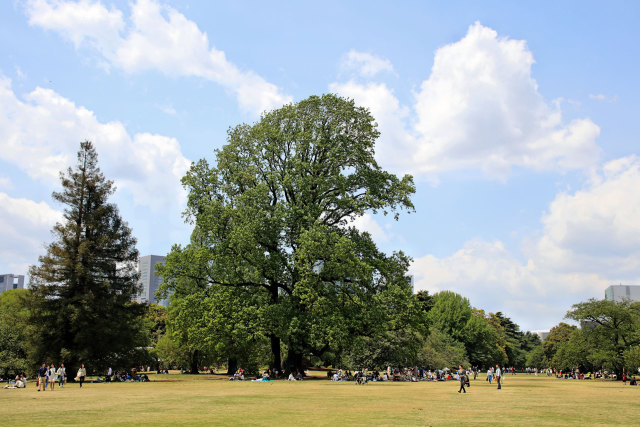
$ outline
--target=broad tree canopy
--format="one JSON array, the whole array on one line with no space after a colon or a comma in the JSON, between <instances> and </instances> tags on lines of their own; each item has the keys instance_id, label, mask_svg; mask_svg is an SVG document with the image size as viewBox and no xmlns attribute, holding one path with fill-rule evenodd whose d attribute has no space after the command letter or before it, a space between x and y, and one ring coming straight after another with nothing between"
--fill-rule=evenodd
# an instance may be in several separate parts
<instances>
[{"instance_id":1,"label":"broad tree canopy","mask_svg":"<svg viewBox=\"0 0 640 427\"><path fill-rule=\"evenodd\" d=\"M175 246L162 272L169 287L178 287L187 282L196 288L211 285L259 290L268 296L262 319L271 341L274 366L280 366L280 341L287 343L289 364L299 366L303 354L313 354L319 357L343 344L346 338L357 329L364 333L380 320L369 316L385 316L381 311L363 309L373 296L393 286L409 287L406 275L409 259L400 252L389 256L378 251L370 236L351 226L352 220L367 213L398 213L400 209L414 210L410 197L415 190L411 176L398 177L381 169L374 158L374 144L379 135L375 121L368 110L356 106L353 101L333 95L316 96L265 114L255 125L242 124L228 131L228 144L216 152L217 164L213 168L204 159L197 162L182 180L189 193L186 217L195 225L191 244L186 247Z\"/></svg>"}]
</instances>

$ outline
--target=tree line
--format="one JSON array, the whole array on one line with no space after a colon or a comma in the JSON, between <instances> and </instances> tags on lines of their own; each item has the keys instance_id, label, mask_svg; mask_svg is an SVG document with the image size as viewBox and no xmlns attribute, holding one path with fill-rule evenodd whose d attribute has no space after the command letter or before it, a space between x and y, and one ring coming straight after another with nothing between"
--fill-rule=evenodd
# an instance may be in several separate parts
<instances>
[{"instance_id":1,"label":"tree line","mask_svg":"<svg viewBox=\"0 0 640 427\"><path fill-rule=\"evenodd\" d=\"M138 280L136 242L132 232L109 199L116 188L100 171L92 143L82 142L76 166L61 174L62 191L53 193L53 198L65 206L64 220L53 228L54 240L30 271L30 290L0 294L0 368L7 370L25 369L47 359L72 366L81 362L98 371L110 366L120 368L146 364L180 366L195 372L204 365L226 365L231 373L240 366L250 371L265 366L292 373L313 365L344 367L420 366L435 369L463 364L484 367L496 364L518 367L579 366L586 369L604 366L617 372L636 363L640 341L638 304L590 301L575 305L566 317L582 324L581 329L560 323L544 343L501 313L487 313L472 306L467 298L447 290L433 295L423 290L415 295L407 272L412 259L401 251L387 254L378 249L370 234L355 227L353 220L365 214L397 215L415 212L410 198L415 191L412 176L399 177L381 169L374 158L374 145L380 133L369 111L333 94L310 98L266 113L253 125L242 124L229 130L227 144L215 152L214 166L204 159L194 163L182 181L189 194L184 218L194 227L187 245L174 245L157 272L164 278L157 297L170 299L169 308L133 302Z\"/></svg>"}]
</instances>

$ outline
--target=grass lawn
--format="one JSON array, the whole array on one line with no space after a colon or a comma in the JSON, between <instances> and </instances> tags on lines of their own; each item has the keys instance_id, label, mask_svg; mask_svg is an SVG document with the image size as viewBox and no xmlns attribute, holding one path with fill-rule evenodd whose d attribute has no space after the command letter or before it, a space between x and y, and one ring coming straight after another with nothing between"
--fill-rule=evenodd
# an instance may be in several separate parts
<instances>
[{"instance_id":1,"label":"grass lawn","mask_svg":"<svg viewBox=\"0 0 640 427\"><path fill-rule=\"evenodd\" d=\"M619 382L561 380L522 374L506 377L502 391L480 379L473 381L467 394L457 394L458 383L454 381L443 383L374 383L358 386L351 382L336 383L321 379L298 382L277 381L270 383L234 382L224 380L224 376L171 374L167 375L151 375L152 383L85 384L81 390L75 383L53 391L37 392L34 381L30 381L26 390L0 389L0 417L3 425L35 424L39 425L78 424L112 425L117 424L140 425L198 424L235 425L351 425L355 424L444 425L476 424L487 425L583 425L640 424L640 387L625 386Z\"/></svg>"}]
</instances>

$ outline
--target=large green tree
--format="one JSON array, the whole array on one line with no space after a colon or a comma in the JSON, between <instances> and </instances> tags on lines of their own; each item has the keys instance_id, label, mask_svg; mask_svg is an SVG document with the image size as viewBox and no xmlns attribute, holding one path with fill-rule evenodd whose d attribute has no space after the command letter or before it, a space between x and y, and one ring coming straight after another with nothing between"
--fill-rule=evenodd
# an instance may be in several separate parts
<instances>
[{"instance_id":1,"label":"large green tree","mask_svg":"<svg viewBox=\"0 0 640 427\"><path fill-rule=\"evenodd\" d=\"M189 193L186 215L193 224L197 237L185 248L173 248L185 259L194 259L193 252L206 253L197 270L186 266L164 270L165 283L177 283L188 274L193 281L210 285L257 290L267 296L261 315L270 342L273 366L280 367L283 341L286 347L289 370L299 369L305 356L321 358L339 348L359 331L366 330L371 319L368 307L375 303L375 295L390 287L407 285L406 274L409 259L401 253L388 256L377 250L370 236L350 226L351 221L367 213L397 213L402 209L414 209L409 196L415 191L411 176L398 177L381 169L374 158L374 144L379 135L375 121L367 110L335 95L312 97L267 113L254 125L241 124L229 130L228 144L216 152L217 162L212 168L204 159L194 164L182 181Z\"/></svg>"},{"instance_id":2,"label":"large green tree","mask_svg":"<svg viewBox=\"0 0 640 427\"><path fill-rule=\"evenodd\" d=\"M22 372L27 373L30 366L29 359L29 349L27 339L30 328L28 302L31 292L24 289L12 289L4 291L0 295L0 375L6 377L10 374L16 374Z\"/></svg>"},{"instance_id":3,"label":"large green tree","mask_svg":"<svg viewBox=\"0 0 640 427\"><path fill-rule=\"evenodd\" d=\"M507 358L504 362L509 366L521 368L524 367L526 360L526 351L523 351L522 345L525 343L525 338L518 325L500 312L490 314L492 324L503 336L503 348Z\"/></svg>"},{"instance_id":4,"label":"large green tree","mask_svg":"<svg viewBox=\"0 0 640 427\"><path fill-rule=\"evenodd\" d=\"M466 337L466 326L472 316L472 308L468 299L452 291L442 291L434 295L434 301L433 306L428 313L429 324L460 342L464 342Z\"/></svg>"},{"instance_id":5,"label":"large green tree","mask_svg":"<svg viewBox=\"0 0 640 427\"><path fill-rule=\"evenodd\" d=\"M563 371L572 371L578 368L583 373L592 371L594 367L593 363L592 354L593 349L584 330L578 329L574 329L569 336L568 340L564 341L558 343L556 351L551 362L552 366Z\"/></svg>"},{"instance_id":6,"label":"large green tree","mask_svg":"<svg viewBox=\"0 0 640 427\"><path fill-rule=\"evenodd\" d=\"M467 356L464 344L455 340L445 333L436 328L432 328L419 354L418 359L419 365L425 368L433 369L454 368L462 364L466 366L469 362Z\"/></svg>"},{"instance_id":7,"label":"large green tree","mask_svg":"<svg viewBox=\"0 0 640 427\"><path fill-rule=\"evenodd\" d=\"M552 328L542 344L544 358L549 365L552 366L553 359L562 344L569 341L574 332L578 329L576 326L562 322ZM554 365L553 367L560 369Z\"/></svg>"},{"instance_id":8,"label":"large green tree","mask_svg":"<svg viewBox=\"0 0 640 427\"><path fill-rule=\"evenodd\" d=\"M621 302L591 299L585 302L574 304L565 317L581 322L583 335L591 347L589 359L595 366L601 366L616 373L619 380L625 368L625 362L624 353L631 348L640 344L640 303L627 300Z\"/></svg>"},{"instance_id":9,"label":"large green tree","mask_svg":"<svg viewBox=\"0 0 640 427\"><path fill-rule=\"evenodd\" d=\"M493 366L497 363L504 365L507 360L507 355L501 343L501 332L492 327L491 320L491 313L488 317L483 310L473 309L473 313L466 325L465 330L464 341L468 354L470 363L474 366L485 368Z\"/></svg>"},{"instance_id":10,"label":"large green tree","mask_svg":"<svg viewBox=\"0 0 640 427\"><path fill-rule=\"evenodd\" d=\"M53 193L53 198L64 206L64 220L53 227L54 241L48 245L46 254L39 257L39 264L30 268L30 284L34 294L31 320L36 329L33 339L36 360L63 362L70 368L84 362L89 371L106 368L109 364L119 367L139 357L134 352L145 344L142 320L145 308L130 301L137 289L138 274L136 268L138 253L131 230L121 217L115 204L107 201L115 190L113 183L105 178L98 166L97 154L91 142L81 142L76 166L60 174L62 191Z\"/></svg>"},{"instance_id":11,"label":"large green tree","mask_svg":"<svg viewBox=\"0 0 640 427\"><path fill-rule=\"evenodd\" d=\"M507 359L500 342L500 336L492 326L490 322L491 317L486 317L483 311L472 308L468 299L452 291L443 291L433 295L433 305L427 315L429 322L430 328L436 329L448 335L454 340L463 344L470 363L476 366L491 366L496 363L501 363Z\"/></svg>"},{"instance_id":12,"label":"large green tree","mask_svg":"<svg viewBox=\"0 0 640 427\"><path fill-rule=\"evenodd\" d=\"M161 369L160 358L157 349L158 343L166 333L166 323L168 315L166 307L154 303L147 305L147 311L144 317L144 326L148 334L149 358L154 362L153 365L154 369Z\"/></svg>"}]
</instances>

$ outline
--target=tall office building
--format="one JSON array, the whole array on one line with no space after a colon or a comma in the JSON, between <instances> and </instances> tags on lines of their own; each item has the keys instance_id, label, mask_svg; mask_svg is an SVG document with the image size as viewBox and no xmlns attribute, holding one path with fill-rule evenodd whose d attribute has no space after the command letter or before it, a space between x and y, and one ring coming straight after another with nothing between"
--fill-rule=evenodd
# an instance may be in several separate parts
<instances>
[{"instance_id":1,"label":"tall office building","mask_svg":"<svg viewBox=\"0 0 640 427\"><path fill-rule=\"evenodd\" d=\"M632 301L640 301L640 286L620 285L613 285L608 287L605 291L605 300L620 302L624 299L628 299Z\"/></svg>"},{"instance_id":2,"label":"tall office building","mask_svg":"<svg viewBox=\"0 0 640 427\"><path fill-rule=\"evenodd\" d=\"M154 294L158 289L162 281L161 277L155 274L155 266L159 263L164 263L165 257L154 255L148 255L139 258L138 269L140 276L139 281L140 293L136 295L135 300L140 303L154 303L167 306L166 300L162 300L158 301Z\"/></svg>"},{"instance_id":3,"label":"tall office building","mask_svg":"<svg viewBox=\"0 0 640 427\"><path fill-rule=\"evenodd\" d=\"M24 289L24 275L4 274L0 276L0 294L6 290L15 289Z\"/></svg>"}]
</instances>

